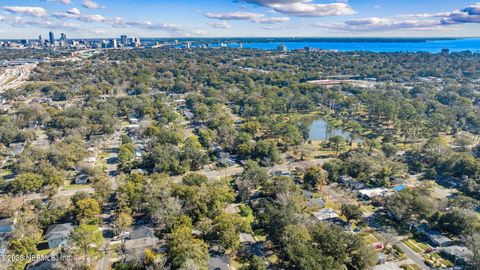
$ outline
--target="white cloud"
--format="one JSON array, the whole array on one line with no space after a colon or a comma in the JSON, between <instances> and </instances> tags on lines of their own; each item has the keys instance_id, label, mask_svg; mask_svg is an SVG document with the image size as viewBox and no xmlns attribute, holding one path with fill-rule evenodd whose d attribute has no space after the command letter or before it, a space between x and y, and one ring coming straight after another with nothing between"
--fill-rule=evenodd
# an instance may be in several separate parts
<instances>
[{"instance_id":1,"label":"white cloud","mask_svg":"<svg viewBox=\"0 0 480 270\"><path fill-rule=\"evenodd\" d=\"M109 19L109 23L114 27L119 28L126 28L130 27L150 30L157 31L166 31L171 33L175 35L188 36L202 36L206 34L206 32L202 30L189 29L181 25L176 24L160 23L155 23L148 21L128 21L121 17L117 17L110 20Z\"/></svg>"},{"instance_id":2,"label":"white cloud","mask_svg":"<svg viewBox=\"0 0 480 270\"><path fill-rule=\"evenodd\" d=\"M433 27L439 27L439 22L435 20L400 20L392 18L383 18L373 17L371 18L367 18L351 20L342 23L328 24L316 24L316 26L327 28L335 30L339 30L353 32L385 31L391 30L412 29L430 29Z\"/></svg>"},{"instance_id":3,"label":"white cloud","mask_svg":"<svg viewBox=\"0 0 480 270\"><path fill-rule=\"evenodd\" d=\"M16 14L20 14L37 17L43 17L47 15L47 11L43 8L39 7L21 6L4 6L3 9L11 13Z\"/></svg>"},{"instance_id":4,"label":"white cloud","mask_svg":"<svg viewBox=\"0 0 480 270\"><path fill-rule=\"evenodd\" d=\"M45 0L48 2L57 2L62 3L68 5L70 5L74 3L70 0Z\"/></svg>"},{"instance_id":5,"label":"white cloud","mask_svg":"<svg viewBox=\"0 0 480 270\"><path fill-rule=\"evenodd\" d=\"M64 12L58 13L54 13L53 16L59 18L79 18L81 14L80 10L77 8L72 8Z\"/></svg>"},{"instance_id":6,"label":"white cloud","mask_svg":"<svg viewBox=\"0 0 480 270\"><path fill-rule=\"evenodd\" d=\"M82 5L84 7L90 9L96 9L103 8L102 6L92 0L83 0Z\"/></svg>"},{"instance_id":7,"label":"white cloud","mask_svg":"<svg viewBox=\"0 0 480 270\"><path fill-rule=\"evenodd\" d=\"M259 23L272 24L281 23L290 21L290 18L286 17L274 17L272 18L259 18L256 20L253 21Z\"/></svg>"},{"instance_id":8,"label":"white cloud","mask_svg":"<svg viewBox=\"0 0 480 270\"><path fill-rule=\"evenodd\" d=\"M314 17L332 16L351 15L356 13L345 1L341 3L339 2L326 4L322 4L314 3L313 0L243 0L246 2L262 6L271 8L277 12L285 14L297 16Z\"/></svg>"},{"instance_id":9,"label":"white cloud","mask_svg":"<svg viewBox=\"0 0 480 270\"><path fill-rule=\"evenodd\" d=\"M81 13L79 9L77 8L72 8L68 10L67 11L68 14L76 15L80 15Z\"/></svg>"},{"instance_id":10,"label":"white cloud","mask_svg":"<svg viewBox=\"0 0 480 270\"><path fill-rule=\"evenodd\" d=\"M259 18L264 17L264 14L257 13L241 12L221 13L213 13L209 12L204 15L209 18L224 20L254 20Z\"/></svg>"},{"instance_id":11,"label":"white cloud","mask_svg":"<svg viewBox=\"0 0 480 270\"><path fill-rule=\"evenodd\" d=\"M227 29L231 28L231 25L227 24L229 23L223 22L211 22L208 24L214 28L221 29Z\"/></svg>"},{"instance_id":12,"label":"white cloud","mask_svg":"<svg viewBox=\"0 0 480 270\"><path fill-rule=\"evenodd\" d=\"M443 29L448 26L469 23L480 23L480 3L478 3L462 9L458 9L452 12L436 13L406 14L396 16L388 18L380 18L376 17L356 19L347 21L340 23L326 24L320 23L314 24L314 26L336 30L354 32L382 31L397 30L436 30Z\"/></svg>"},{"instance_id":13,"label":"white cloud","mask_svg":"<svg viewBox=\"0 0 480 270\"><path fill-rule=\"evenodd\" d=\"M79 17L78 16L78 20L86 22L102 22L106 20L106 18L104 16L100 15L84 15Z\"/></svg>"},{"instance_id":14,"label":"white cloud","mask_svg":"<svg viewBox=\"0 0 480 270\"><path fill-rule=\"evenodd\" d=\"M281 23L286 22L290 20L288 17L265 17L265 15L260 13L239 12L223 13L212 13L210 12L205 14L205 16L212 19L227 20L244 20L251 21L257 23Z\"/></svg>"},{"instance_id":15,"label":"white cloud","mask_svg":"<svg viewBox=\"0 0 480 270\"><path fill-rule=\"evenodd\" d=\"M480 15L480 2L465 8L461 10L461 11L466 13L470 15Z\"/></svg>"},{"instance_id":16,"label":"white cloud","mask_svg":"<svg viewBox=\"0 0 480 270\"><path fill-rule=\"evenodd\" d=\"M451 24L472 23L480 23L480 3L475 4L459 10L456 10L452 12L442 20L442 23L447 24Z\"/></svg>"}]
</instances>

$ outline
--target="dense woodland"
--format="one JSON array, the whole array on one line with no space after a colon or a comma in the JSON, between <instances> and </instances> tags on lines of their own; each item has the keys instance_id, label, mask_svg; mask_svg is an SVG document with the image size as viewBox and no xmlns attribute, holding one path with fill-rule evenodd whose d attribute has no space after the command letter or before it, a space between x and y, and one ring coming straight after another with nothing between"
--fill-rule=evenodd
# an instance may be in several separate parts
<instances>
[{"instance_id":1,"label":"dense woodland","mask_svg":"<svg viewBox=\"0 0 480 270\"><path fill-rule=\"evenodd\" d=\"M105 51L93 57L77 61L51 61L39 64L23 87L3 92L2 99L14 101L11 109L0 115L0 151L6 159L11 145L26 142L25 149L2 167L12 179L3 185L1 217L17 216L17 229L7 244L12 253L30 254L37 252L42 233L52 224L71 222L78 225L72 235L72 245L59 252L82 258L59 266L68 269L86 269L101 257L100 215L107 205L115 204L113 222L116 235L128 231L138 222L152 225L158 238L164 241L165 251L158 254L148 249L137 262L118 261L113 267L117 269L207 269L210 250L214 247L239 262L243 270L266 269L371 269L377 262L376 250L357 234L346 232L341 226L314 221L304 191L321 192L347 176L367 187L392 187L396 179L414 175L420 180L421 188L403 190L385 199L371 202L380 209L377 214L401 231L409 231L411 222L427 222L432 228L455 238L474 252L466 268L479 270L480 264L480 147L478 135L480 131L480 55L467 52L446 54L410 53L378 53L290 52L286 55L278 52L241 49L140 49ZM271 167L291 159L302 161L308 158L313 145L309 138L309 124L319 114L334 125L350 132L351 140L334 135L317 147L326 151L323 163L291 176L274 176L268 173ZM103 169L86 167L82 162L88 155L88 145L98 137L107 138L121 131L118 160L117 188L112 190L111 177ZM240 174L215 180L210 179L201 172L205 165L215 163L222 171L224 158L218 157L221 148L221 155L233 156L243 169ZM55 195L64 188L65 181L80 171L88 177L94 193L78 192L68 200ZM373 81L373 87L361 87L349 82L328 86L317 85L309 81L335 78L345 76ZM239 233L265 236L260 253L252 251L239 242ZM369 223L359 212L358 203L341 205L341 211L347 220L360 224ZM460 192L455 196L436 198L428 180ZM17 199L35 193L44 194L46 199L29 201L20 205L14 203ZM139 119L139 129L129 130L123 127L132 118ZM224 208L233 203L241 204L239 213L227 213ZM136 141L142 141L145 154L136 158ZM12 269L22 269L27 262L11 264ZM190 111L193 116L188 120L184 111ZM10 59L12 53L0 52Z\"/></svg>"}]
</instances>

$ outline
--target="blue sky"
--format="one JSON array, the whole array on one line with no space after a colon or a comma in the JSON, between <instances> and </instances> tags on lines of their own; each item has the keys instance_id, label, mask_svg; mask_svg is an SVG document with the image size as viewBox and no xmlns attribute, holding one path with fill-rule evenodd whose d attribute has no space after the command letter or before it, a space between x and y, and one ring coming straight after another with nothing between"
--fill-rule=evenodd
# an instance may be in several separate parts
<instances>
[{"instance_id":1,"label":"blue sky","mask_svg":"<svg viewBox=\"0 0 480 270\"><path fill-rule=\"evenodd\" d=\"M473 1L457 0L168 0L0 0L0 38L35 38L40 34L46 37L50 29L58 34L62 31L70 37L116 37L123 33L130 36L149 37L259 37L263 36L280 37L451 37L480 36L480 0Z\"/></svg>"}]
</instances>

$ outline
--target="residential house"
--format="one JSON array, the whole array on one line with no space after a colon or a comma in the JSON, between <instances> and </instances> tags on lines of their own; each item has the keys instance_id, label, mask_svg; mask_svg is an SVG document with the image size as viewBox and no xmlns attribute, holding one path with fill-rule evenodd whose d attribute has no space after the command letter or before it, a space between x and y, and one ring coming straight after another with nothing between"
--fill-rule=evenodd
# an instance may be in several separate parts
<instances>
[{"instance_id":1,"label":"residential house","mask_svg":"<svg viewBox=\"0 0 480 270\"><path fill-rule=\"evenodd\" d=\"M77 174L74 179L75 184L87 184L89 180L89 179L88 175L84 174Z\"/></svg>"},{"instance_id":2,"label":"residential house","mask_svg":"<svg viewBox=\"0 0 480 270\"><path fill-rule=\"evenodd\" d=\"M439 249L443 255L445 255L448 259L452 260L455 264L464 264L468 261L469 257L473 254L472 251L467 248L467 247L455 245L451 245L453 246L443 247L439 248Z\"/></svg>"},{"instance_id":3,"label":"residential house","mask_svg":"<svg viewBox=\"0 0 480 270\"><path fill-rule=\"evenodd\" d=\"M318 211L312 213L317 221L324 222L335 221L339 219L339 216L333 209L329 208L325 208Z\"/></svg>"},{"instance_id":4,"label":"residential house","mask_svg":"<svg viewBox=\"0 0 480 270\"><path fill-rule=\"evenodd\" d=\"M229 257L224 253L219 251L219 247L213 247L209 252L209 256L208 269L211 270L230 270L231 265L231 261Z\"/></svg>"},{"instance_id":5,"label":"residential house","mask_svg":"<svg viewBox=\"0 0 480 270\"><path fill-rule=\"evenodd\" d=\"M239 211L238 206L241 204L237 204L231 203L226 206L225 212L229 214L236 214L240 213L240 209Z\"/></svg>"},{"instance_id":6,"label":"residential house","mask_svg":"<svg viewBox=\"0 0 480 270\"><path fill-rule=\"evenodd\" d=\"M449 238L443 235L439 232L435 231L430 231L424 234L429 239L429 241L433 246L438 247L445 247L449 246L453 244L453 241Z\"/></svg>"},{"instance_id":7,"label":"residential house","mask_svg":"<svg viewBox=\"0 0 480 270\"><path fill-rule=\"evenodd\" d=\"M346 175L343 175L339 177L339 182L350 188L351 188L355 190L359 190L365 188L365 186L362 182L356 181L351 177Z\"/></svg>"},{"instance_id":8,"label":"residential house","mask_svg":"<svg viewBox=\"0 0 480 270\"><path fill-rule=\"evenodd\" d=\"M240 243L245 244L254 244L256 242L251 234L245 233L240 233L239 238L240 236Z\"/></svg>"},{"instance_id":9,"label":"residential house","mask_svg":"<svg viewBox=\"0 0 480 270\"><path fill-rule=\"evenodd\" d=\"M77 171L82 169L85 168L93 169L97 160L97 150L93 147L91 147L87 149L87 157L83 159L80 163L76 168Z\"/></svg>"},{"instance_id":10,"label":"residential house","mask_svg":"<svg viewBox=\"0 0 480 270\"><path fill-rule=\"evenodd\" d=\"M10 149L10 154L13 158L14 157L20 154L24 151L26 144L25 142L21 142L19 143L11 143L9 147Z\"/></svg>"},{"instance_id":11,"label":"residential house","mask_svg":"<svg viewBox=\"0 0 480 270\"><path fill-rule=\"evenodd\" d=\"M314 193L307 190L302 189L303 194L307 199L307 206L310 208L316 209L320 209L324 207L325 203L324 200L318 197L315 197Z\"/></svg>"},{"instance_id":12,"label":"residential house","mask_svg":"<svg viewBox=\"0 0 480 270\"><path fill-rule=\"evenodd\" d=\"M187 120L191 120L194 119L194 115L190 110L186 109L185 108L182 112L184 116Z\"/></svg>"},{"instance_id":13,"label":"residential house","mask_svg":"<svg viewBox=\"0 0 480 270\"><path fill-rule=\"evenodd\" d=\"M50 248L56 248L60 246L66 245L68 241L70 233L74 230L74 226L70 223L66 223L62 224L57 224L49 226L45 234L45 238L48 242L49 249Z\"/></svg>"},{"instance_id":14,"label":"residential house","mask_svg":"<svg viewBox=\"0 0 480 270\"><path fill-rule=\"evenodd\" d=\"M145 249L151 249L155 250L160 240L155 236L154 231L152 228L145 226L140 226L133 229L128 238L125 242L125 249L127 253L127 261L132 261L136 260L141 257Z\"/></svg>"},{"instance_id":15,"label":"residential house","mask_svg":"<svg viewBox=\"0 0 480 270\"><path fill-rule=\"evenodd\" d=\"M385 188L372 188L370 189L364 189L358 190L359 197L362 199L366 200L370 200L377 197L386 197L391 195L393 193L392 192Z\"/></svg>"},{"instance_id":16,"label":"residential house","mask_svg":"<svg viewBox=\"0 0 480 270\"><path fill-rule=\"evenodd\" d=\"M312 198L307 201L307 205L309 208L318 209L323 208L325 205L325 203L323 199L319 198Z\"/></svg>"},{"instance_id":17,"label":"residential house","mask_svg":"<svg viewBox=\"0 0 480 270\"><path fill-rule=\"evenodd\" d=\"M290 176L292 175L290 171L286 170L275 170L271 172L271 175L274 176Z\"/></svg>"}]
</instances>

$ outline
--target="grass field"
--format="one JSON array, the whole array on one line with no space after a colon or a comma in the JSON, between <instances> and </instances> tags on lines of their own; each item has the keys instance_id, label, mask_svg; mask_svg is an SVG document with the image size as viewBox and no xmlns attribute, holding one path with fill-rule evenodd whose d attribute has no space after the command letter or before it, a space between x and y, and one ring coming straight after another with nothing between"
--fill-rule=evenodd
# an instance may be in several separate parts
<instances>
[{"instance_id":1,"label":"grass field","mask_svg":"<svg viewBox=\"0 0 480 270\"><path fill-rule=\"evenodd\" d=\"M401 241L409 247L409 248L418 253L425 253L428 249L432 249L431 248L429 245L415 241L414 239L408 239Z\"/></svg>"},{"instance_id":2,"label":"grass field","mask_svg":"<svg viewBox=\"0 0 480 270\"><path fill-rule=\"evenodd\" d=\"M434 254L423 255L425 262L428 265L436 267L445 268L453 267L455 265L451 262L443 258L438 254L434 253Z\"/></svg>"},{"instance_id":3,"label":"grass field","mask_svg":"<svg viewBox=\"0 0 480 270\"><path fill-rule=\"evenodd\" d=\"M373 244L378 242L379 240L373 235L369 233L360 233L359 235L363 238L366 244Z\"/></svg>"},{"instance_id":4,"label":"grass field","mask_svg":"<svg viewBox=\"0 0 480 270\"><path fill-rule=\"evenodd\" d=\"M65 187L64 185L63 190L78 190L85 189L91 187L90 185L86 184L71 184L70 181L65 181Z\"/></svg>"}]
</instances>

